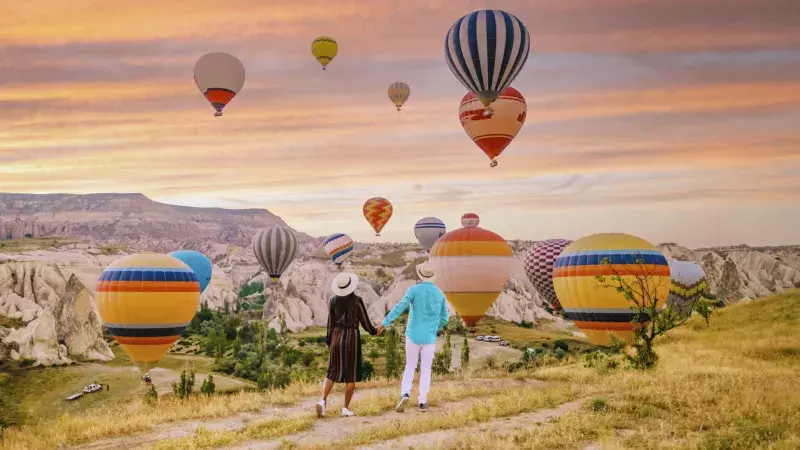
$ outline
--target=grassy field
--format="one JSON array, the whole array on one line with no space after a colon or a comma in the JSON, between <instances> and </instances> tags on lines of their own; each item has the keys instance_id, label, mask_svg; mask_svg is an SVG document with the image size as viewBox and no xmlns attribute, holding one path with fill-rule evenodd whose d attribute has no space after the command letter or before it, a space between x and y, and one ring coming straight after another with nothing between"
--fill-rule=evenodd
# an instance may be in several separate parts
<instances>
[{"instance_id":1,"label":"grassy field","mask_svg":"<svg viewBox=\"0 0 800 450\"><path fill-rule=\"evenodd\" d=\"M74 239L56 238L32 238L28 239L0 240L0 252L5 253L15 253L34 250L41 250L51 248L56 248L64 245L80 243L84 241Z\"/></svg>"},{"instance_id":2,"label":"grassy field","mask_svg":"<svg viewBox=\"0 0 800 450\"><path fill-rule=\"evenodd\" d=\"M593 347L586 341L578 338L567 331L557 328L550 322L543 320L539 321L533 328L525 328L513 323L489 317L484 317L476 326L476 335L498 335L502 339L507 341L516 347L531 347L542 346L552 348L555 341L561 340L567 343L569 347L579 350Z\"/></svg>"},{"instance_id":3,"label":"grassy field","mask_svg":"<svg viewBox=\"0 0 800 450\"><path fill-rule=\"evenodd\" d=\"M761 449L800 449L800 328L800 290L781 295L727 307L712 315L710 327L698 319L668 334L656 347L661 360L656 368L645 372L627 369L618 354L610 356L618 365L587 365L580 355L572 354L543 366L510 373L503 367L488 368L480 364L456 375L435 378L430 402L436 406L429 413L397 415L389 410L396 398L396 380L377 379L363 384L358 389L390 387L389 391L369 393L359 399L353 409L364 419L314 419L308 407L286 409L278 415L258 416L230 429L196 430L189 436L159 442L160 448L217 448L224 445L271 441L282 448L357 448L362 445L383 444L385 448L500 449ZM195 397L183 402L167 397L160 398L156 407L147 406L138 399L95 407L91 413L69 414L6 431L0 448L54 448L61 444L73 445L110 437L139 436L166 424L198 419L229 418L244 412L255 414L265 406L288 407L316 398L319 382L297 383L284 390L265 393L245 392L229 396ZM506 330L507 324L486 322L507 338L518 332L520 341L532 340L536 329ZM135 447L138 437L132 437L119 447ZM530 415L554 410L549 420ZM548 330L554 339L558 330Z\"/></svg>"}]
</instances>

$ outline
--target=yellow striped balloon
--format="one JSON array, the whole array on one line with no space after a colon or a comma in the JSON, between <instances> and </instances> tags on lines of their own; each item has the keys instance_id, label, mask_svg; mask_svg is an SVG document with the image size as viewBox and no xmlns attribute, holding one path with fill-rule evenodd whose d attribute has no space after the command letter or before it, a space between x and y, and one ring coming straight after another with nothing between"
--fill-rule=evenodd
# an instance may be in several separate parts
<instances>
[{"instance_id":1,"label":"yellow striped balloon","mask_svg":"<svg viewBox=\"0 0 800 450\"><path fill-rule=\"evenodd\" d=\"M391 84L387 90L388 98L396 105L397 111L401 111L401 107L408 99L410 95L410 88L407 83L401 82L396 82Z\"/></svg>"},{"instance_id":2,"label":"yellow striped balloon","mask_svg":"<svg viewBox=\"0 0 800 450\"><path fill-rule=\"evenodd\" d=\"M430 262L436 273L436 284L445 294L448 300L468 327L474 327L499 296L511 274L513 266L513 258L512 249L502 237L488 230L472 225L452 231L439 238L430 251Z\"/></svg>"},{"instance_id":3,"label":"yellow striped balloon","mask_svg":"<svg viewBox=\"0 0 800 450\"><path fill-rule=\"evenodd\" d=\"M617 274L627 283L631 283L639 277L646 276L651 284L657 307L662 308L670 290L670 268L664 255L650 242L634 236L618 233L603 233L582 238L567 246L556 259L553 272L553 283L556 294L567 318L573 321L595 345L609 345L613 334L629 343L633 342L635 327L641 327L632 323L636 312L630 309L633 304L613 287L603 287L601 282L596 279L597 275L605 276L607 285L616 286L611 277ZM602 263L606 257L610 264Z\"/></svg>"},{"instance_id":4,"label":"yellow striped balloon","mask_svg":"<svg viewBox=\"0 0 800 450\"><path fill-rule=\"evenodd\" d=\"M152 253L141 253L124 257L111 263L101 274L97 286L97 299L99 314L109 332L143 372L147 372L166 354L174 342L178 340L182 331L188 326L199 306L200 285L192 269L181 261L168 255Z\"/></svg>"}]
</instances>

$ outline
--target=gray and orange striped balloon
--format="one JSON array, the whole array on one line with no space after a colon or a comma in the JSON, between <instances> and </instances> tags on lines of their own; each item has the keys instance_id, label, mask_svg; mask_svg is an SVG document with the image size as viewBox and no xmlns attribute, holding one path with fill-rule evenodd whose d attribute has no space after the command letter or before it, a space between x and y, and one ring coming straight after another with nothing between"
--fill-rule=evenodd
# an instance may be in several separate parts
<instances>
[{"instance_id":1,"label":"gray and orange striped balloon","mask_svg":"<svg viewBox=\"0 0 800 450\"><path fill-rule=\"evenodd\" d=\"M281 275L286 270L297 255L299 249L297 240L292 230L282 226L271 226L258 231L254 236L252 243L254 254L261 265L273 282L277 282Z\"/></svg>"},{"instance_id":2,"label":"gray and orange striped balloon","mask_svg":"<svg viewBox=\"0 0 800 450\"><path fill-rule=\"evenodd\" d=\"M410 95L410 88L407 83L401 82L395 82L390 85L387 91L389 99L394 103L398 111L400 111L402 106L408 99Z\"/></svg>"}]
</instances>

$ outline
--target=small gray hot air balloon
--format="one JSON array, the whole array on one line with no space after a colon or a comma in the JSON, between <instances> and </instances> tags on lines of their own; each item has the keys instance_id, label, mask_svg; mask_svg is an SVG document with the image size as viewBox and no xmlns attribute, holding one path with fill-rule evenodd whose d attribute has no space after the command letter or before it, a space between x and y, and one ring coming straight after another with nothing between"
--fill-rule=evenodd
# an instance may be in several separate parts
<instances>
[{"instance_id":1,"label":"small gray hot air balloon","mask_svg":"<svg viewBox=\"0 0 800 450\"><path fill-rule=\"evenodd\" d=\"M276 283L282 274L296 257L298 252L298 242L293 232L288 228L281 226L271 226L258 231L254 236L252 243L254 253L257 259L274 283Z\"/></svg>"},{"instance_id":2,"label":"small gray hot air balloon","mask_svg":"<svg viewBox=\"0 0 800 450\"><path fill-rule=\"evenodd\" d=\"M444 222L435 217L426 217L419 220L416 224L414 228L415 235L420 243L429 252L437 240L447 232Z\"/></svg>"}]
</instances>

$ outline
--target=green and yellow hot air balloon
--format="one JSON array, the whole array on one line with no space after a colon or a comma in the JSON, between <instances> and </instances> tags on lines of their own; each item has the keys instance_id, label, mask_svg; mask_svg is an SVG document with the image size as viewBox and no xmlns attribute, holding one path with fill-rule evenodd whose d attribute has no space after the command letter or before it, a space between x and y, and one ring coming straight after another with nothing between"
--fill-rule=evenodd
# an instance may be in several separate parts
<instances>
[{"instance_id":1,"label":"green and yellow hot air balloon","mask_svg":"<svg viewBox=\"0 0 800 450\"><path fill-rule=\"evenodd\" d=\"M108 331L144 373L156 365L192 320L199 305L200 285L192 269L180 260L168 255L152 253L140 253L127 256L112 263L101 273L97 287L98 311Z\"/></svg>"},{"instance_id":2,"label":"green and yellow hot air balloon","mask_svg":"<svg viewBox=\"0 0 800 450\"><path fill-rule=\"evenodd\" d=\"M553 283L557 297L567 318L574 321L576 326L596 345L610 345L612 333L629 343L633 342L635 326L633 321L636 311L629 308L634 304L613 288L616 284L611 278L618 274L624 282L631 283L638 279L647 279L657 308L663 307L670 290L670 268L664 255L651 243L638 237L619 233L603 233L582 238L567 246L556 259L553 272ZM610 287L604 287L602 282L596 279L596 275L603 275ZM603 264L606 257L610 264Z\"/></svg>"}]
</instances>

